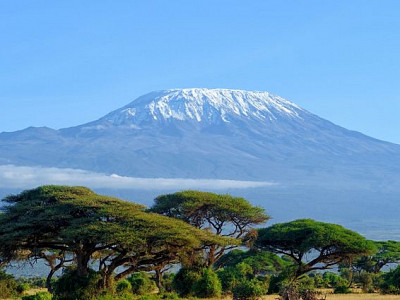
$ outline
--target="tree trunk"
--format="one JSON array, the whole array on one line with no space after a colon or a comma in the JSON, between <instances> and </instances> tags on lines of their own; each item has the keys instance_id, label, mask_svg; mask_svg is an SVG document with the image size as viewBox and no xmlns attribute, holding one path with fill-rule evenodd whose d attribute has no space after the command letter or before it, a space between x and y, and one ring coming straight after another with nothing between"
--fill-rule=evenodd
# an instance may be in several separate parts
<instances>
[{"instance_id":1,"label":"tree trunk","mask_svg":"<svg viewBox=\"0 0 400 300\"><path fill-rule=\"evenodd\" d=\"M90 255L89 255L84 251L77 251L76 253L77 271L77 275L82 276L87 276L88 272L88 264L90 259Z\"/></svg>"},{"instance_id":2,"label":"tree trunk","mask_svg":"<svg viewBox=\"0 0 400 300\"><path fill-rule=\"evenodd\" d=\"M52 277L56 271L55 269L51 269L51 270L48 275L46 279L46 285L45 287L49 290L47 291L52 292L52 290L51 281Z\"/></svg>"},{"instance_id":3,"label":"tree trunk","mask_svg":"<svg viewBox=\"0 0 400 300\"><path fill-rule=\"evenodd\" d=\"M109 273L110 272L106 272L102 274L102 277L101 284L100 288L109 289L113 286L113 272Z\"/></svg>"},{"instance_id":4,"label":"tree trunk","mask_svg":"<svg viewBox=\"0 0 400 300\"><path fill-rule=\"evenodd\" d=\"M165 290L162 284L162 273L160 269L156 269L158 270L155 270L155 279L156 285L159 290L159 292L163 292Z\"/></svg>"},{"instance_id":5,"label":"tree trunk","mask_svg":"<svg viewBox=\"0 0 400 300\"><path fill-rule=\"evenodd\" d=\"M212 245L211 247L210 245L210 248L207 261L207 267L210 267L214 264L215 260L215 256L216 246Z\"/></svg>"}]
</instances>

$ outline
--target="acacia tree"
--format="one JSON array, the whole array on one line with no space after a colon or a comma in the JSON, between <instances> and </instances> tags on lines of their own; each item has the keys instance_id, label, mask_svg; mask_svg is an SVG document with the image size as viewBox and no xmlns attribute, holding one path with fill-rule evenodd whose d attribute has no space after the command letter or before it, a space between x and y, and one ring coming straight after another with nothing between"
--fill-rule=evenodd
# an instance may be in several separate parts
<instances>
[{"instance_id":1,"label":"acacia tree","mask_svg":"<svg viewBox=\"0 0 400 300\"><path fill-rule=\"evenodd\" d=\"M327 269L341 262L363 254L369 254L376 250L373 244L357 233L336 224L319 222L309 219L301 219L290 222L277 224L259 230L258 237L255 243L255 247L278 254L285 255L293 259L295 270L293 275L295 279L310 271Z\"/></svg>"},{"instance_id":2,"label":"acacia tree","mask_svg":"<svg viewBox=\"0 0 400 300\"><path fill-rule=\"evenodd\" d=\"M44 186L34 189L25 191L17 195L7 197L3 200L8 204L3 209L4 213L0 215L0 256L9 261L14 258L22 251L31 251L31 253L47 253L55 251L72 254L79 276L87 276L89 269L89 261L94 258L99 259L99 272L102 276L102 286L108 286L113 278L120 279L134 272L141 270L148 270L165 263L176 262L182 253L209 244L221 244L232 243L230 239L225 239L195 228L181 221L143 211L144 206L110 197L98 195L85 187L51 186ZM116 275L115 272L120 265L126 267Z\"/></svg>"},{"instance_id":3,"label":"acacia tree","mask_svg":"<svg viewBox=\"0 0 400 300\"><path fill-rule=\"evenodd\" d=\"M396 241L388 240L390 241L371 241L376 246L377 252L371 255L365 255L355 258L354 261L350 262L344 264L343 267L350 268L354 272L360 273L364 271L371 273L379 273L383 267L389 264L396 263L400 262L400 242Z\"/></svg>"},{"instance_id":4,"label":"acacia tree","mask_svg":"<svg viewBox=\"0 0 400 300\"><path fill-rule=\"evenodd\" d=\"M211 231L217 235L227 237L231 237L237 239L243 239L252 232L252 226L266 222L270 218L265 213L263 208L252 205L244 198L206 192L188 190L180 192L158 196L155 200L155 204L151 207L150 211L182 220L198 228ZM238 247L237 243L221 246L217 244L209 245L203 249L206 253L206 265L211 266L228 250Z\"/></svg>"}]
</instances>

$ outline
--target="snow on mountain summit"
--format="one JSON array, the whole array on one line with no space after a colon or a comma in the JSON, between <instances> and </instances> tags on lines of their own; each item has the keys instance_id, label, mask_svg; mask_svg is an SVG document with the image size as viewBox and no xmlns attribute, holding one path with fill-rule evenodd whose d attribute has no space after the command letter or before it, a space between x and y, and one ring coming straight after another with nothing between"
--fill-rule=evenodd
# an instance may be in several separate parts
<instances>
[{"instance_id":1,"label":"snow on mountain summit","mask_svg":"<svg viewBox=\"0 0 400 300\"><path fill-rule=\"evenodd\" d=\"M100 119L101 123L106 123L110 125L139 125L145 122L170 121L174 120L185 121L191 121L211 124L215 122L224 122L228 123L238 118L244 119L263 120L267 120L272 121L280 117L301 118L301 114L306 112L295 104L280 97L266 92L223 89L215 89L194 88L190 89L174 89L151 92L138 98L127 105L111 113Z\"/></svg>"}]
</instances>

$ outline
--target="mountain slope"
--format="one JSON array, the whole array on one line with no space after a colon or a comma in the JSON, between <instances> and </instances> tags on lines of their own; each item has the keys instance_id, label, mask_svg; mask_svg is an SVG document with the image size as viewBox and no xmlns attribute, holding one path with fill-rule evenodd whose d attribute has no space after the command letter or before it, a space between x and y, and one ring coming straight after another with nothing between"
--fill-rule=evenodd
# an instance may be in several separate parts
<instances>
[{"instance_id":1,"label":"mountain slope","mask_svg":"<svg viewBox=\"0 0 400 300\"><path fill-rule=\"evenodd\" d=\"M30 128L17 132L0 134L0 164L31 165L77 168L101 172L144 177L174 177L273 180L281 183L320 184L331 186L350 186L366 188L372 186L392 186L400 182L400 146L371 138L356 132L347 130L321 118L280 97L264 92L254 92L220 89L175 89L149 93L95 121L75 127L58 130L46 128Z\"/></svg>"}]
</instances>

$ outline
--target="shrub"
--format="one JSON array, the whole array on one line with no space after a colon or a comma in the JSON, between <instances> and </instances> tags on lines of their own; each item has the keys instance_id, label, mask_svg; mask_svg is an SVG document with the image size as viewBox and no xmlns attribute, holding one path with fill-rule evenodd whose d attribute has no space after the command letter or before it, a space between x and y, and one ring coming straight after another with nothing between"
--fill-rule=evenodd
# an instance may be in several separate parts
<instances>
[{"instance_id":1,"label":"shrub","mask_svg":"<svg viewBox=\"0 0 400 300\"><path fill-rule=\"evenodd\" d=\"M130 283L132 287L132 292L137 295L144 295L155 290L156 288L154 281L153 281L148 273L142 272L138 272L133 274L128 278L127 279Z\"/></svg>"},{"instance_id":2,"label":"shrub","mask_svg":"<svg viewBox=\"0 0 400 300\"><path fill-rule=\"evenodd\" d=\"M197 297L203 298L220 297L221 295L222 288L221 287L221 283L216 273L210 268L204 268L202 271L200 279L194 283L193 288L194 295Z\"/></svg>"},{"instance_id":3,"label":"shrub","mask_svg":"<svg viewBox=\"0 0 400 300\"><path fill-rule=\"evenodd\" d=\"M173 284L173 282L175 275L174 273L167 273L162 276L162 285L165 291L165 292L170 293L174 291Z\"/></svg>"},{"instance_id":4,"label":"shrub","mask_svg":"<svg viewBox=\"0 0 400 300\"><path fill-rule=\"evenodd\" d=\"M48 292L40 292L34 295L24 296L23 295L22 300L52 300L52 294L51 294Z\"/></svg>"},{"instance_id":5,"label":"shrub","mask_svg":"<svg viewBox=\"0 0 400 300\"><path fill-rule=\"evenodd\" d=\"M347 294L351 293L351 291L348 285L349 284L343 283L341 283L337 285L334 289L334 293L337 294Z\"/></svg>"},{"instance_id":6,"label":"shrub","mask_svg":"<svg viewBox=\"0 0 400 300\"><path fill-rule=\"evenodd\" d=\"M87 276L79 276L74 268L66 268L62 276L56 282L54 286L54 295L57 300L74 300L78 299L86 300L95 299L97 295L99 295L104 291L99 290L99 283L101 279L101 275L92 270L89 271Z\"/></svg>"},{"instance_id":7,"label":"shrub","mask_svg":"<svg viewBox=\"0 0 400 300\"><path fill-rule=\"evenodd\" d=\"M251 279L253 280L245 280L241 282L233 288L233 298L236 299L255 299L265 294L266 294L266 286L263 285L262 282L256 279Z\"/></svg>"},{"instance_id":8,"label":"shrub","mask_svg":"<svg viewBox=\"0 0 400 300\"><path fill-rule=\"evenodd\" d=\"M314 290L315 288L315 283L313 278L309 276L306 275L301 278L300 277L298 284L299 282L299 289L300 293L303 291L309 290Z\"/></svg>"},{"instance_id":9,"label":"shrub","mask_svg":"<svg viewBox=\"0 0 400 300\"><path fill-rule=\"evenodd\" d=\"M16 291L21 294L26 291L30 289L30 285L27 283L21 283L16 287Z\"/></svg>"},{"instance_id":10,"label":"shrub","mask_svg":"<svg viewBox=\"0 0 400 300\"><path fill-rule=\"evenodd\" d=\"M341 284L344 279L340 276L337 274L330 272L325 272L323 275L323 281L325 282L325 286L327 287L331 287L335 288L336 286L341 285Z\"/></svg>"},{"instance_id":11,"label":"shrub","mask_svg":"<svg viewBox=\"0 0 400 300\"><path fill-rule=\"evenodd\" d=\"M13 276L6 273L4 271L0 269L0 295L5 298L11 297L15 295L17 293L16 289L18 284Z\"/></svg>"},{"instance_id":12,"label":"shrub","mask_svg":"<svg viewBox=\"0 0 400 300\"><path fill-rule=\"evenodd\" d=\"M358 279L361 284L362 291L365 293L373 293L374 291L374 287L373 276L371 273L365 272L361 272L358 278Z\"/></svg>"},{"instance_id":13,"label":"shrub","mask_svg":"<svg viewBox=\"0 0 400 300\"><path fill-rule=\"evenodd\" d=\"M400 294L400 266L398 266L398 267L382 275L382 281L383 281L380 285L381 292L387 294Z\"/></svg>"},{"instance_id":14,"label":"shrub","mask_svg":"<svg viewBox=\"0 0 400 300\"><path fill-rule=\"evenodd\" d=\"M131 292L132 291L132 287L131 283L127 280L125 279L121 279L123 280L118 281L116 285L116 291L119 295L120 294L127 292Z\"/></svg>"},{"instance_id":15,"label":"shrub","mask_svg":"<svg viewBox=\"0 0 400 300\"><path fill-rule=\"evenodd\" d=\"M245 280L248 280L253 278L253 270L250 266L245 263L242 262L233 267L227 267L217 272L219 278L222 285L222 289L224 292L231 291L241 282Z\"/></svg>"},{"instance_id":16,"label":"shrub","mask_svg":"<svg viewBox=\"0 0 400 300\"><path fill-rule=\"evenodd\" d=\"M174 277L172 284L174 289L179 295L179 296L184 297L191 295L193 292L192 288L197 281L200 280L201 276L200 272L197 270L195 270L187 268L181 268L178 272Z\"/></svg>"}]
</instances>

